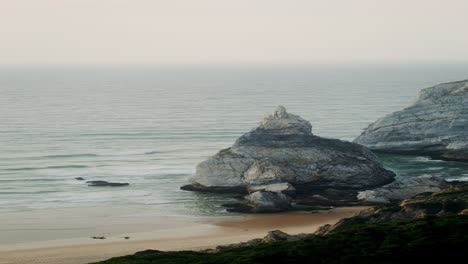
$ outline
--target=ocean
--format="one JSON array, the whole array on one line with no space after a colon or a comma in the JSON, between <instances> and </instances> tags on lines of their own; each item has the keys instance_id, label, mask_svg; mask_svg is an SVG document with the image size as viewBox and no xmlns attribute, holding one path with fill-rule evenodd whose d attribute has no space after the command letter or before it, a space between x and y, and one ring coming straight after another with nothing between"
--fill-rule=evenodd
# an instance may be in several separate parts
<instances>
[{"instance_id":1,"label":"ocean","mask_svg":"<svg viewBox=\"0 0 468 264\"><path fill-rule=\"evenodd\" d=\"M132 211L134 215L149 213L154 217L173 215L187 217L228 215L220 204L234 200L228 195L193 193L179 190L180 186L187 184L197 164L219 150L230 146L239 136L253 128L262 117L274 111L277 105L283 105L292 113L300 115L312 123L314 134L324 137L352 140L359 135L368 124L392 112L402 109L414 101L419 90L439 83L468 79L468 65L369 65L221 66L46 66L0 67L0 215L14 215L18 217L31 211L46 212L62 208L76 212L89 207L112 208L138 208ZM468 179L468 164L435 160L414 156L379 155L385 166L397 173L398 177L411 177L429 174L455 179ZM109 188L88 186L75 177L82 177L88 180L101 180L130 183L129 187ZM0 230L8 230L14 220L0 222ZM123 210L111 210L106 216L120 215ZM92 215L95 219L99 222L99 215Z\"/></svg>"}]
</instances>

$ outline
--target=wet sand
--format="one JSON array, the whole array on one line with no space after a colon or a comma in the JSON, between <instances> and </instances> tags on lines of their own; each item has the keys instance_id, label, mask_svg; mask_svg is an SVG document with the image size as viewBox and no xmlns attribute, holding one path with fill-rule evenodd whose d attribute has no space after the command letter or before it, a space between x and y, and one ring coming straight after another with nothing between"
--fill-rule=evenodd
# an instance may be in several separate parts
<instances>
[{"instance_id":1,"label":"wet sand","mask_svg":"<svg viewBox=\"0 0 468 264\"><path fill-rule=\"evenodd\" d=\"M7 245L0 246L0 264L21 264L25 263L44 264L83 264L107 259L113 257L125 255L148 249L155 249L168 251L179 250L196 250L216 247L218 245L222 245L241 242L265 236L268 231L279 229L290 234L311 233L324 224L333 224L343 218L351 217L366 207L344 207L326 211L321 211L317 213L303 212L298 212L241 216L230 219L224 218L193 222L186 220L175 219L174 222L169 218L154 221L172 221L172 227L148 232L138 232L125 234L130 239L125 239L124 235L115 235L102 240L87 238L64 239Z\"/></svg>"}]
</instances>

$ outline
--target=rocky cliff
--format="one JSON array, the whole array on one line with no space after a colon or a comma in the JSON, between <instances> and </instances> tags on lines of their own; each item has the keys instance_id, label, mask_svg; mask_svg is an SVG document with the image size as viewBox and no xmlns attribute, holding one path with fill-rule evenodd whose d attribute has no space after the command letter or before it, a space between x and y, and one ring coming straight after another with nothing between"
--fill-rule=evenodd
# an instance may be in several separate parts
<instances>
[{"instance_id":1,"label":"rocky cliff","mask_svg":"<svg viewBox=\"0 0 468 264\"><path fill-rule=\"evenodd\" d=\"M456 82L447 83L424 89L420 93L418 100L411 106L401 111L396 112L378 120L367 128L354 142L367 146L373 150L387 152L416 154L429 156L442 159L468 161L468 80Z\"/></svg>"}]
</instances>

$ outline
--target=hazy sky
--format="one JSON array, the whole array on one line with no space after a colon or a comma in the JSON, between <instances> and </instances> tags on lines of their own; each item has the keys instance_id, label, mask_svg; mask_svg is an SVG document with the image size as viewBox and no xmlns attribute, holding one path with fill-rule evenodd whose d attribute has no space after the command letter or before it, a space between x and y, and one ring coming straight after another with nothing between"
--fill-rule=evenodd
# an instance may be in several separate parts
<instances>
[{"instance_id":1,"label":"hazy sky","mask_svg":"<svg viewBox=\"0 0 468 264\"><path fill-rule=\"evenodd\" d=\"M339 63L468 62L468 0L165 0L0 0L0 64L77 64L160 64L251 63Z\"/></svg>"}]
</instances>

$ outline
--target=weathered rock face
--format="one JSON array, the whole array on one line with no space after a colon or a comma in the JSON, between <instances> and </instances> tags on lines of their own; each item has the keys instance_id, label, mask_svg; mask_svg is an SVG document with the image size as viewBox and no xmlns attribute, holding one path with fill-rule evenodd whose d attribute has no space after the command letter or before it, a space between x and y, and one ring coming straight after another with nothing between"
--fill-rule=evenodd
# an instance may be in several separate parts
<instances>
[{"instance_id":1,"label":"weathered rock face","mask_svg":"<svg viewBox=\"0 0 468 264\"><path fill-rule=\"evenodd\" d=\"M297 241L313 236L312 234L301 234L291 235L286 233L279 230L272 230L274 231L269 231L263 239L259 238L235 244L223 245L216 247L216 249L209 249L204 252L214 253L222 251L240 248L248 246L255 246L260 245L266 242L271 242L286 241L290 242Z\"/></svg>"},{"instance_id":2,"label":"weathered rock face","mask_svg":"<svg viewBox=\"0 0 468 264\"><path fill-rule=\"evenodd\" d=\"M192 185L200 189L214 187L236 188L241 187L246 188L251 186L287 182L294 186L308 184L323 186L354 188L361 188L379 186L391 182L394 176L392 172L385 170L377 160L376 156L366 148L354 143L314 136L311 131L312 127L309 122L295 115L287 113L284 107L279 106L274 114L263 119L258 127L238 139L232 147L221 151L214 156L199 164Z\"/></svg>"},{"instance_id":3,"label":"weathered rock face","mask_svg":"<svg viewBox=\"0 0 468 264\"><path fill-rule=\"evenodd\" d=\"M264 185L257 185L249 186L247 189L248 192L251 193L258 191L265 191L281 193L285 194L292 195L296 192L296 189L290 183L284 182L280 182L282 183L275 183Z\"/></svg>"},{"instance_id":4,"label":"weathered rock face","mask_svg":"<svg viewBox=\"0 0 468 264\"><path fill-rule=\"evenodd\" d=\"M240 137L231 148L223 150L197 166L196 174L191 185L182 187L187 190L247 192L264 191L285 193L291 196L294 191L298 194L309 194L318 188L334 188L363 190L384 185L393 181L394 174L382 167L373 153L365 147L358 144L332 139L321 138L312 134L312 127L309 122L296 115L287 113L284 107L280 106L273 114L263 119L258 127Z\"/></svg>"},{"instance_id":5,"label":"weathered rock face","mask_svg":"<svg viewBox=\"0 0 468 264\"><path fill-rule=\"evenodd\" d=\"M312 128L311 124L306 120L296 115L288 113L287 112L284 106L279 106L276 110L273 115L268 116L261 120L256 130L259 131L264 131L270 134L279 134L283 135L290 134L311 134Z\"/></svg>"},{"instance_id":6,"label":"weathered rock face","mask_svg":"<svg viewBox=\"0 0 468 264\"><path fill-rule=\"evenodd\" d=\"M365 201L377 203L387 203L404 200L425 192L435 192L440 191L449 187L450 185L441 177L425 175L425 176L416 177L408 178L400 180L394 182L376 189L363 191L358 194L357 198Z\"/></svg>"},{"instance_id":7,"label":"weathered rock face","mask_svg":"<svg viewBox=\"0 0 468 264\"><path fill-rule=\"evenodd\" d=\"M289 197L283 193L266 191L256 191L247 196L248 207L249 205L251 208L251 212L264 212L262 213L271 212L278 212L288 210L291 208L291 201Z\"/></svg>"},{"instance_id":8,"label":"weathered rock face","mask_svg":"<svg viewBox=\"0 0 468 264\"><path fill-rule=\"evenodd\" d=\"M320 228L315 234L324 235L344 227L356 224L369 223L379 223L393 221L397 221L424 218L430 216L443 216L466 215L468 211L468 184L459 182L448 187L440 191L434 192L427 192L419 194L411 198L404 200L399 203L395 203L375 207L362 211L356 216L351 218L343 219L334 225L327 225Z\"/></svg>"},{"instance_id":9,"label":"weathered rock face","mask_svg":"<svg viewBox=\"0 0 468 264\"><path fill-rule=\"evenodd\" d=\"M367 128L355 141L355 142L366 146L374 150L379 151L399 153L410 153L426 155L442 159L468 161L468 80L442 84L422 90L416 103L409 107L401 111L397 112L378 120Z\"/></svg>"}]
</instances>

